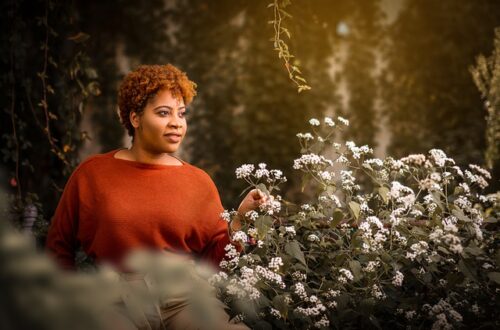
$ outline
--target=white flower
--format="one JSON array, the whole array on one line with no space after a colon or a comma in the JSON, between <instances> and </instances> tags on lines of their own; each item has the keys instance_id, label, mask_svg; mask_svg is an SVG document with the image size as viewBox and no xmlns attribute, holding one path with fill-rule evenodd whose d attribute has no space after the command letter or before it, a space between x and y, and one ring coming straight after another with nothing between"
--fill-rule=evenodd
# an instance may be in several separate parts
<instances>
[{"instance_id":1,"label":"white flower","mask_svg":"<svg viewBox=\"0 0 500 330\"><path fill-rule=\"evenodd\" d=\"M477 172L481 175L487 179L491 179L491 173L477 165L473 164L469 164L469 168Z\"/></svg>"},{"instance_id":2,"label":"white flower","mask_svg":"<svg viewBox=\"0 0 500 330\"><path fill-rule=\"evenodd\" d=\"M349 121L346 119L340 116L339 117L338 115L337 120L345 126L349 126Z\"/></svg>"},{"instance_id":3,"label":"white flower","mask_svg":"<svg viewBox=\"0 0 500 330\"><path fill-rule=\"evenodd\" d=\"M231 220L231 213L229 211L225 210L220 214L220 215L223 220L227 222L230 222Z\"/></svg>"},{"instance_id":4,"label":"white flower","mask_svg":"<svg viewBox=\"0 0 500 330\"><path fill-rule=\"evenodd\" d=\"M372 272L376 271L376 267L377 269L380 265L380 262L378 261L369 261L366 267L363 268L364 271L368 272Z\"/></svg>"},{"instance_id":5,"label":"white flower","mask_svg":"<svg viewBox=\"0 0 500 330\"><path fill-rule=\"evenodd\" d=\"M326 125L331 127L335 126L335 123L332 118L328 117L326 117L325 116L324 121Z\"/></svg>"},{"instance_id":6,"label":"white flower","mask_svg":"<svg viewBox=\"0 0 500 330\"><path fill-rule=\"evenodd\" d=\"M309 140L313 140L314 138L312 134L310 133L298 133L296 136L301 139L303 139L307 141Z\"/></svg>"},{"instance_id":7,"label":"white flower","mask_svg":"<svg viewBox=\"0 0 500 330\"><path fill-rule=\"evenodd\" d=\"M235 174L236 172L236 176L239 180L241 178L245 178L249 177L252 173L254 169L254 165L252 164L245 164L236 169Z\"/></svg>"},{"instance_id":8,"label":"white flower","mask_svg":"<svg viewBox=\"0 0 500 330\"><path fill-rule=\"evenodd\" d=\"M444 167L447 161L448 162L452 164L455 164L454 160L450 158L447 157L447 156L442 150L438 149L433 149L429 151L430 157L438 167Z\"/></svg>"},{"instance_id":9,"label":"white flower","mask_svg":"<svg viewBox=\"0 0 500 330\"><path fill-rule=\"evenodd\" d=\"M254 211L255 210L251 210L245 213L245 217L251 220L252 221L256 221L259 216L258 212Z\"/></svg>"},{"instance_id":10,"label":"white flower","mask_svg":"<svg viewBox=\"0 0 500 330\"><path fill-rule=\"evenodd\" d=\"M233 234L232 240L237 242L246 243L248 240L248 238L246 234L242 231L238 231Z\"/></svg>"},{"instance_id":11,"label":"white flower","mask_svg":"<svg viewBox=\"0 0 500 330\"><path fill-rule=\"evenodd\" d=\"M364 164L372 166L373 165L380 167L384 166L383 165L383 161L377 158L372 158L374 159L368 159L364 161Z\"/></svg>"},{"instance_id":12,"label":"white flower","mask_svg":"<svg viewBox=\"0 0 500 330\"><path fill-rule=\"evenodd\" d=\"M301 169L305 168L309 165L331 166L334 164L331 160L327 159L323 156L322 156L312 153L309 154L306 154L302 155L300 159L295 159L294 162L293 168L296 169Z\"/></svg>"},{"instance_id":13,"label":"white flower","mask_svg":"<svg viewBox=\"0 0 500 330\"><path fill-rule=\"evenodd\" d=\"M269 268L274 271L278 271L280 266L283 266L282 258L280 257L273 257L269 263L268 268Z\"/></svg>"},{"instance_id":14,"label":"white flower","mask_svg":"<svg viewBox=\"0 0 500 330\"><path fill-rule=\"evenodd\" d=\"M392 280L392 284L399 287L402 286L403 280L404 280L404 276L401 272L397 271L396 272L396 273Z\"/></svg>"},{"instance_id":15,"label":"white flower","mask_svg":"<svg viewBox=\"0 0 500 330\"><path fill-rule=\"evenodd\" d=\"M332 180L334 176L334 173L327 171L320 171L318 173L321 179L322 179L328 182Z\"/></svg>"},{"instance_id":16,"label":"white flower","mask_svg":"<svg viewBox=\"0 0 500 330\"><path fill-rule=\"evenodd\" d=\"M353 280L354 276L353 278L352 272L344 268L340 268L342 269L339 269L339 271L343 276L349 280Z\"/></svg>"},{"instance_id":17,"label":"white flower","mask_svg":"<svg viewBox=\"0 0 500 330\"><path fill-rule=\"evenodd\" d=\"M307 239L308 241L313 242L319 242L320 240L320 239L317 235L313 234L310 234Z\"/></svg>"},{"instance_id":18,"label":"white flower","mask_svg":"<svg viewBox=\"0 0 500 330\"><path fill-rule=\"evenodd\" d=\"M382 292L380 287L378 285L374 284L372 287L371 292L373 297L377 299L382 300L386 298L386 295Z\"/></svg>"},{"instance_id":19,"label":"white flower","mask_svg":"<svg viewBox=\"0 0 500 330\"><path fill-rule=\"evenodd\" d=\"M282 316L280 312L278 310L271 307L270 310L270 314L275 317L279 319L283 317Z\"/></svg>"},{"instance_id":20,"label":"white flower","mask_svg":"<svg viewBox=\"0 0 500 330\"><path fill-rule=\"evenodd\" d=\"M329 327L330 324L328 319L326 315L323 315L319 321L315 322L314 326L317 328L324 328Z\"/></svg>"},{"instance_id":21,"label":"white flower","mask_svg":"<svg viewBox=\"0 0 500 330\"><path fill-rule=\"evenodd\" d=\"M406 157L402 158L401 157L401 161L407 164L420 166L424 164L426 160L426 159L425 155L421 154L413 154Z\"/></svg>"},{"instance_id":22,"label":"white flower","mask_svg":"<svg viewBox=\"0 0 500 330\"><path fill-rule=\"evenodd\" d=\"M318 126L320 125L320 121L318 120L319 119L313 118L309 120L309 124L313 126Z\"/></svg>"},{"instance_id":23,"label":"white flower","mask_svg":"<svg viewBox=\"0 0 500 330\"><path fill-rule=\"evenodd\" d=\"M291 237L294 237L296 235L296 231L294 226L293 225L291 226L286 226L285 228L285 232L289 234L290 234Z\"/></svg>"}]
</instances>

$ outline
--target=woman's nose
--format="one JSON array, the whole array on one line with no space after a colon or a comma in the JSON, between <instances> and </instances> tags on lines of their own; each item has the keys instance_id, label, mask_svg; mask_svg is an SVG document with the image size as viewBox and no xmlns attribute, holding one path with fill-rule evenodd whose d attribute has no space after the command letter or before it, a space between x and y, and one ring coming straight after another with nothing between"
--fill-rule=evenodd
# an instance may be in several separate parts
<instances>
[{"instance_id":1,"label":"woman's nose","mask_svg":"<svg viewBox=\"0 0 500 330\"><path fill-rule=\"evenodd\" d=\"M171 116L169 121L168 122L168 126L173 127L182 127L182 124L181 119L180 119L176 116Z\"/></svg>"}]
</instances>

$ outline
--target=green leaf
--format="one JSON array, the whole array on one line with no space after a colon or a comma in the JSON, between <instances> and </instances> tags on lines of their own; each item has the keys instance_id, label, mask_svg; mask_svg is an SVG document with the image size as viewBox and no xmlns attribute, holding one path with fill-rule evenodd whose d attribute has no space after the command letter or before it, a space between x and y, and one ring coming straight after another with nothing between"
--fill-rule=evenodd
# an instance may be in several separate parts
<instances>
[{"instance_id":1,"label":"green leaf","mask_svg":"<svg viewBox=\"0 0 500 330\"><path fill-rule=\"evenodd\" d=\"M269 194L269 192L265 184L261 183L260 183L255 187L266 194Z\"/></svg>"},{"instance_id":2,"label":"green leaf","mask_svg":"<svg viewBox=\"0 0 500 330\"><path fill-rule=\"evenodd\" d=\"M344 215L340 209L336 209L333 214L333 219L331 223L330 224L331 227L334 228L341 222L344 217Z\"/></svg>"},{"instance_id":3,"label":"green leaf","mask_svg":"<svg viewBox=\"0 0 500 330\"><path fill-rule=\"evenodd\" d=\"M472 220L466 216L465 215L461 209L460 209L457 208L452 211L452 214L460 220L466 222L471 222Z\"/></svg>"},{"instance_id":4,"label":"green leaf","mask_svg":"<svg viewBox=\"0 0 500 330\"><path fill-rule=\"evenodd\" d=\"M362 268L360 263L356 260L353 260L349 262L350 269L351 269L355 279L355 281L357 281L362 278Z\"/></svg>"},{"instance_id":5,"label":"green leaf","mask_svg":"<svg viewBox=\"0 0 500 330\"><path fill-rule=\"evenodd\" d=\"M491 272L487 274L490 279L491 280L497 283L498 284L500 284L500 272Z\"/></svg>"},{"instance_id":6,"label":"green leaf","mask_svg":"<svg viewBox=\"0 0 500 330\"><path fill-rule=\"evenodd\" d=\"M278 295L273 298L272 304L285 318L288 312L288 305L286 302L286 296L284 295Z\"/></svg>"},{"instance_id":7,"label":"green leaf","mask_svg":"<svg viewBox=\"0 0 500 330\"><path fill-rule=\"evenodd\" d=\"M255 222L255 226L257 230L259 237L260 238L264 237L272 226L273 222L272 218L270 216L266 215L267 216L262 216L258 218Z\"/></svg>"},{"instance_id":8,"label":"green leaf","mask_svg":"<svg viewBox=\"0 0 500 330\"><path fill-rule=\"evenodd\" d=\"M389 189L386 187L381 187L378 189L378 193L379 195L382 199L385 205L386 204L388 203L388 197Z\"/></svg>"},{"instance_id":9,"label":"green leaf","mask_svg":"<svg viewBox=\"0 0 500 330\"><path fill-rule=\"evenodd\" d=\"M465 276L474 281L477 281L477 279L475 275L471 270L464 260L460 260L458 264L458 267L459 269Z\"/></svg>"},{"instance_id":10,"label":"green leaf","mask_svg":"<svg viewBox=\"0 0 500 330\"><path fill-rule=\"evenodd\" d=\"M349 201L349 206L356 220L359 218L360 212L360 206L357 202L351 201L350 203Z\"/></svg>"},{"instance_id":11,"label":"green leaf","mask_svg":"<svg viewBox=\"0 0 500 330\"><path fill-rule=\"evenodd\" d=\"M299 261L304 265L306 265L306 263L304 255L300 247L299 243L295 240L288 242L285 246L285 252L289 255L295 258Z\"/></svg>"}]
</instances>

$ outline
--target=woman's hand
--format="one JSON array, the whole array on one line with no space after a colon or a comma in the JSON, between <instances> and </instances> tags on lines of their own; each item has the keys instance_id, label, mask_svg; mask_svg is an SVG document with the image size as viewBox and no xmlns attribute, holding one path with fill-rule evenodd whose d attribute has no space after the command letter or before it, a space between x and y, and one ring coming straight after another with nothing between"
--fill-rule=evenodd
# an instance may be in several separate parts
<instances>
[{"instance_id":1,"label":"woman's hand","mask_svg":"<svg viewBox=\"0 0 500 330\"><path fill-rule=\"evenodd\" d=\"M241 217L245 216L247 212L257 209L259 206L265 203L269 200L269 198L265 193L258 189L253 189L246 195L240 204L238 208L238 212Z\"/></svg>"}]
</instances>

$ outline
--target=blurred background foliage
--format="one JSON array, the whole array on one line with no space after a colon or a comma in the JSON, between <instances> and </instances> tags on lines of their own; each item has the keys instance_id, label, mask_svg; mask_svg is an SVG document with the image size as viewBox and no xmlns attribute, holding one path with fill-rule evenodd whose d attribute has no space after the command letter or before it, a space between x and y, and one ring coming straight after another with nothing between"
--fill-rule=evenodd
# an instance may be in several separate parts
<instances>
[{"instance_id":1,"label":"blurred background foliage","mask_svg":"<svg viewBox=\"0 0 500 330\"><path fill-rule=\"evenodd\" d=\"M335 114L349 117L352 126L343 138L374 146L378 156L391 155L399 157L409 153L422 153L431 148L440 148L462 164L473 163L489 166L495 174L490 190L498 190L498 121L499 97L498 40L494 51L495 27L500 27L500 2L496 0L459 1L403 0L310 0L277 1L292 17L285 16L283 24L292 37L285 40L294 56L290 62L299 67L311 90L298 93L274 47L273 9L268 7L269 1L220 0L216 1L193 0L111 1L10 0L2 3L0 24L5 32L0 38L1 96L2 169L6 172L2 182L12 196L11 209L16 224L21 225L28 206L37 205L37 223L46 224L53 213L63 186L74 167L88 155L127 146L129 142L116 114L116 91L122 76L140 64L171 63L180 67L198 84L198 95L192 105L188 134L180 156L189 162L206 170L216 182L226 208L237 207L243 186L233 178L235 168L244 163L266 162L271 168L281 168L289 180L282 194L292 199L301 200L300 184L290 165L300 152L296 134L303 130L309 118ZM43 242L44 226L39 225L38 235Z\"/></svg>"}]
</instances>

